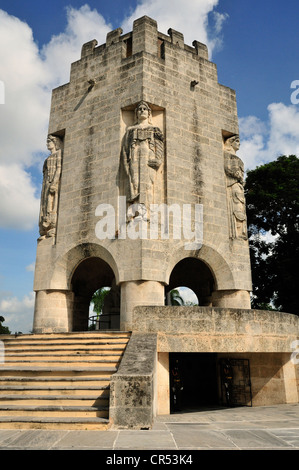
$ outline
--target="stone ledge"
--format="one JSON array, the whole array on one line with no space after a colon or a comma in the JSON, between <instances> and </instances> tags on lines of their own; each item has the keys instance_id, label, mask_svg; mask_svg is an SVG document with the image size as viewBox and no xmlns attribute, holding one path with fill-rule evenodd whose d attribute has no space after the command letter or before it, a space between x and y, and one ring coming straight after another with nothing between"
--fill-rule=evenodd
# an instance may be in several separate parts
<instances>
[{"instance_id":1,"label":"stone ledge","mask_svg":"<svg viewBox=\"0 0 299 470\"><path fill-rule=\"evenodd\" d=\"M134 308L133 319L133 331L148 333L156 333L158 338L158 352L227 352L231 351L238 352L293 352L291 342L299 338L299 316L282 312L226 308L206 307L139 307Z\"/></svg>"}]
</instances>

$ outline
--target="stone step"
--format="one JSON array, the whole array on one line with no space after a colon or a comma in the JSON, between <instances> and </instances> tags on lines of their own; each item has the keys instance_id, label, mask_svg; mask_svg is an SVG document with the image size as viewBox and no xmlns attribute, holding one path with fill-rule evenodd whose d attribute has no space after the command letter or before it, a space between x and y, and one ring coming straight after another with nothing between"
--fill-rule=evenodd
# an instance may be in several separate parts
<instances>
[{"instance_id":1,"label":"stone step","mask_svg":"<svg viewBox=\"0 0 299 470\"><path fill-rule=\"evenodd\" d=\"M5 348L5 356L15 354L23 354L32 355L41 353L54 354L87 354L91 353L112 354L122 354L124 349L124 344L118 345L119 344L104 345L100 346L96 344L88 346L75 344L61 347L57 347L57 345L53 345L52 347L47 344L46 346L34 345L26 347L22 346L16 347L11 346Z\"/></svg>"},{"instance_id":2,"label":"stone step","mask_svg":"<svg viewBox=\"0 0 299 470\"><path fill-rule=\"evenodd\" d=\"M41 406L9 405L0 405L0 430L1 426L2 417L18 416L29 417L50 417L48 418L72 417L76 418L81 417L97 417L108 418L109 411L108 407L98 406Z\"/></svg>"},{"instance_id":3,"label":"stone step","mask_svg":"<svg viewBox=\"0 0 299 470\"><path fill-rule=\"evenodd\" d=\"M53 388L57 387L68 388L89 387L93 387L99 389L106 387L110 384L110 375L99 377L100 376L90 377L71 377L67 377L38 376L40 377L26 375L28 376L0 376L0 388L10 387L13 386L22 388L27 387L38 387L47 388L51 387Z\"/></svg>"},{"instance_id":4,"label":"stone step","mask_svg":"<svg viewBox=\"0 0 299 470\"><path fill-rule=\"evenodd\" d=\"M1 337L1 340L7 348L20 347L18 348L31 347L43 347L47 346L52 347L74 347L78 346L83 347L97 347L101 346L103 347L107 346L111 347L116 346L122 346L128 343L128 340L125 338L108 338L88 339L80 341L73 339L68 339L64 341L62 339L38 341L38 340L33 341L3 340Z\"/></svg>"},{"instance_id":5,"label":"stone step","mask_svg":"<svg viewBox=\"0 0 299 470\"><path fill-rule=\"evenodd\" d=\"M54 333L32 334L18 334L20 335L7 334L1 335L1 340L11 340L9 341L18 340L27 340L29 339L34 341L39 340L60 339L68 339L72 338L76 339L80 338L84 341L93 338L97 339L102 337L106 338L109 337L113 339L121 337L124 338L130 338L130 332L125 331L113 330L98 330L96 331L77 332L59 333Z\"/></svg>"},{"instance_id":6,"label":"stone step","mask_svg":"<svg viewBox=\"0 0 299 470\"><path fill-rule=\"evenodd\" d=\"M9 353L5 355L5 364L8 365L13 362L31 362L33 363L37 361L41 362L48 361L53 361L57 363L75 361L88 359L90 361L98 361L99 359L113 361L119 361L123 355L119 353L97 353L98 351L95 353L66 353L54 354L51 352L45 351L43 354L39 353L21 353L17 354L13 353Z\"/></svg>"},{"instance_id":7,"label":"stone step","mask_svg":"<svg viewBox=\"0 0 299 470\"><path fill-rule=\"evenodd\" d=\"M109 411L110 383L111 377L117 370L130 337L129 333L109 332L103 333L80 333L37 335L23 335L15 337L11 335L3 335L4 349L4 363L0 363L0 429L107 429L109 425Z\"/></svg>"},{"instance_id":8,"label":"stone step","mask_svg":"<svg viewBox=\"0 0 299 470\"><path fill-rule=\"evenodd\" d=\"M57 386L52 386L14 385L0 385L0 401L2 404L2 399L8 394L16 397L21 396L29 396L35 395L44 396L48 395L59 396L63 396L71 394L73 396L82 396L82 395L94 397L96 393L98 397L109 397L110 388L108 383L106 386L90 386L86 385L80 386L63 386L55 385Z\"/></svg>"},{"instance_id":9,"label":"stone step","mask_svg":"<svg viewBox=\"0 0 299 470\"><path fill-rule=\"evenodd\" d=\"M82 367L91 368L102 366L103 367L115 367L119 365L119 360L105 359L91 360L87 357L85 358L76 358L74 361L63 358L55 360L36 360L32 359L24 360L15 360L5 359L5 368L26 367L30 365L34 366L47 367L57 367L60 365L65 368L69 366L78 368Z\"/></svg>"},{"instance_id":10,"label":"stone step","mask_svg":"<svg viewBox=\"0 0 299 470\"><path fill-rule=\"evenodd\" d=\"M97 417L83 417L79 418L71 417L72 418L64 417L35 417L31 416L27 417L21 416L13 416L5 417L1 417L1 429L33 429L56 430L103 430L107 430L109 426L109 419Z\"/></svg>"},{"instance_id":11,"label":"stone step","mask_svg":"<svg viewBox=\"0 0 299 470\"><path fill-rule=\"evenodd\" d=\"M44 406L62 406L67 407L82 406L88 406L93 407L97 406L102 407L107 407L109 403L109 396L102 397L95 393L91 396L85 395L79 395L75 396L70 394L66 395L26 395L22 396L18 395L2 395L0 401L0 408L6 405L37 406L37 407Z\"/></svg>"},{"instance_id":12,"label":"stone step","mask_svg":"<svg viewBox=\"0 0 299 470\"><path fill-rule=\"evenodd\" d=\"M74 336L57 336L53 337L41 336L39 337L23 335L21 336L15 337L11 335L1 335L1 341L3 341L7 347L10 347L18 345L28 346L39 345L43 345L47 344L52 345L62 344L67 345L79 344L88 345L121 344L126 344L129 339L129 335L103 335L82 337Z\"/></svg>"}]
</instances>

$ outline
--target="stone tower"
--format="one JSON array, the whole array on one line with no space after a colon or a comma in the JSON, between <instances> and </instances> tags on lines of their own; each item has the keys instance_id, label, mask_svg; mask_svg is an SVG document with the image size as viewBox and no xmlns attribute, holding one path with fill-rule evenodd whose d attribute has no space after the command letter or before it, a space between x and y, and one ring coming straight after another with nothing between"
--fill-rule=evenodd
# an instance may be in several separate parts
<instances>
[{"instance_id":1,"label":"stone tower","mask_svg":"<svg viewBox=\"0 0 299 470\"><path fill-rule=\"evenodd\" d=\"M124 34L120 28L107 34L106 43L100 46L93 40L83 45L80 60L71 64L70 82L53 90L49 126L48 144L49 156L45 161L40 216L40 236L38 240L34 288L36 294L34 333L83 331L87 329L90 299L99 287L112 287L103 310L108 322L104 327L126 330L132 330L132 315L135 306L165 306L168 291L179 286L191 287L197 296L200 306L228 307L250 309L251 277L243 184L243 162L236 154L239 147L237 110L235 92L218 83L216 65L209 61L207 47L195 40L192 47L186 45L182 34L170 28L167 35L158 32L157 23L146 16L134 21L132 33Z\"/></svg>"}]
</instances>

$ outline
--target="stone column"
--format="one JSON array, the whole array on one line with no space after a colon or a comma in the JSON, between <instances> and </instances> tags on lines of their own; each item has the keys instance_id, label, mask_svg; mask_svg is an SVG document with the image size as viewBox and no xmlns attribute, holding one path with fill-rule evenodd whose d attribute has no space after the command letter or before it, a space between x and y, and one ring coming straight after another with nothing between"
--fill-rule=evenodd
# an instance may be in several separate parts
<instances>
[{"instance_id":1,"label":"stone column","mask_svg":"<svg viewBox=\"0 0 299 470\"><path fill-rule=\"evenodd\" d=\"M159 415L170 414L170 396L169 373L169 352L158 352L157 375L157 414Z\"/></svg>"},{"instance_id":2,"label":"stone column","mask_svg":"<svg viewBox=\"0 0 299 470\"><path fill-rule=\"evenodd\" d=\"M70 291L52 291L49 290L45 291L40 291L36 292L36 296L34 318L33 330L35 334L45 333L66 332L72 331L73 301L74 294Z\"/></svg>"},{"instance_id":3,"label":"stone column","mask_svg":"<svg viewBox=\"0 0 299 470\"><path fill-rule=\"evenodd\" d=\"M299 391L297 385L296 369L296 365L290 360L283 364L283 371L284 383L285 389L286 403L298 403L299 397Z\"/></svg>"},{"instance_id":4,"label":"stone column","mask_svg":"<svg viewBox=\"0 0 299 470\"><path fill-rule=\"evenodd\" d=\"M155 281L129 281L121 283L121 300L120 323L120 329L124 331L131 331L133 326L132 324L133 318L133 310L135 306L159 306L164 305L164 286L162 283Z\"/></svg>"}]
</instances>

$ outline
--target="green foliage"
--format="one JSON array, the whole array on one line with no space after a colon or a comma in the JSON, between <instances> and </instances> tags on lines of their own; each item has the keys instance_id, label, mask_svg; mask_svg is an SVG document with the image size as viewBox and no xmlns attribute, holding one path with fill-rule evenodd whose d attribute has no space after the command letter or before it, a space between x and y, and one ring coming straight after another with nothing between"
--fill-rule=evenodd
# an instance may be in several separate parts
<instances>
[{"instance_id":1,"label":"green foliage","mask_svg":"<svg viewBox=\"0 0 299 470\"><path fill-rule=\"evenodd\" d=\"M2 316L0 316L0 334L11 334L11 333L8 327L3 326L2 324L5 320L6 319Z\"/></svg>"},{"instance_id":2,"label":"green foliage","mask_svg":"<svg viewBox=\"0 0 299 470\"><path fill-rule=\"evenodd\" d=\"M105 287L103 287L99 289L93 294L91 301L93 304L93 308L94 312L98 315L101 315L103 309L105 297L109 293L110 289Z\"/></svg>"},{"instance_id":3,"label":"green foliage","mask_svg":"<svg viewBox=\"0 0 299 470\"><path fill-rule=\"evenodd\" d=\"M184 305L184 301L179 292L177 289L174 289L170 291L170 301L172 306L182 306Z\"/></svg>"},{"instance_id":4,"label":"green foliage","mask_svg":"<svg viewBox=\"0 0 299 470\"><path fill-rule=\"evenodd\" d=\"M299 303L297 293L299 282L298 270L299 256L299 159L294 155L278 157L275 161L268 163L248 172L245 186L247 207L248 229L250 240L250 249L253 283L253 308L264 308L273 305L275 309L299 315Z\"/></svg>"}]
</instances>

